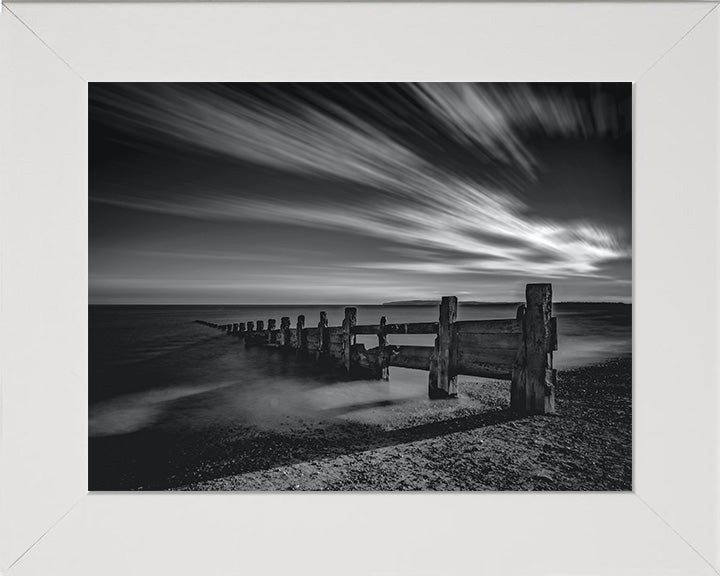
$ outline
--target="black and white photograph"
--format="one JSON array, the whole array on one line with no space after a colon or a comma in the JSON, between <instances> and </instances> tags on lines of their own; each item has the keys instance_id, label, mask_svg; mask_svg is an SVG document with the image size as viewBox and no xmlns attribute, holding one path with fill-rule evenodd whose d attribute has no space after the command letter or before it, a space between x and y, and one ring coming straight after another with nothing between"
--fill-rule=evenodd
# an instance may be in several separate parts
<instances>
[{"instance_id":1,"label":"black and white photograph","mask_svg":"<svg viewBox=\"0 0 720 576\"><path fill-rule=\"evenodd\" d=\"M92 491L631 491L632 481L632 84L622 83L88 83L88 224L89 278L88 487Z\"/></svg>"}]
</instances>

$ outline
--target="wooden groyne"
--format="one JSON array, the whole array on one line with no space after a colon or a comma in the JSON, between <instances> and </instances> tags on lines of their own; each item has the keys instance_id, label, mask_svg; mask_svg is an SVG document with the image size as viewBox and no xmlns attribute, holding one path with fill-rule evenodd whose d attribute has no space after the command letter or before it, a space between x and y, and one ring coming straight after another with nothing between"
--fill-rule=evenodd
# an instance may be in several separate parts
<instances>
[{"instance_id":1,"label":"wooden groyne","mask_svg":"<svg viewBox=\"0 0 720 576\"><path fill-rule=\"evenodd\" d=\"M430 399L457 397L457 376L462 375L511 380L511 409L524 414L538 414L553 413L556 371L553 367L553 353L557 348L557 323L552 314L552 284L527 284L526 289L526 302L518 307L516 318L467 321L457 320L458 300L453 296L442 297L437 322L389 323L384 315L377 324L358 325L356 307L346 307L342 326L329 326L326 312L321 312L317 326L306 326L306 316L300 315L292 327L290 317L282 317L278 327L275 319L268 319L266 328L263 320L220 324L197 320L201 324L224 331L228 334L243 339L246 347L259 346L272 347L334 365L351 377L388 380L390 366L402 367L429 371L428 390ZM388 336L399 334L432 334L436 336L434 346L409 346L388 344ZM357 335L375 335L378 340L377 346L370 348L356 342Z\"/></svg>"}]
</instances>

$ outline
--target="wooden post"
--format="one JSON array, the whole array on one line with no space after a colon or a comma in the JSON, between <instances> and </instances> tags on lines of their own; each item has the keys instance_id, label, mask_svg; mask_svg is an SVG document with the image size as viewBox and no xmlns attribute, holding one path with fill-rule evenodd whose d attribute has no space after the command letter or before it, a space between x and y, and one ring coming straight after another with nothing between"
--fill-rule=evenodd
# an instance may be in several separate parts
<instances>
[{"instance_id":1,"label":"wooden post","mask_svg":"<svg viewBox=\"0 0 720 576\"><path fill-rule=\"evenodd\" d=\"M457 380L455 366L454 341L454 323L457 317L457 299L454 295L447 297L442 297L439 313L438 333L436 340L435 349L431 362L429 380L429 398L438 398L457 397Z\"/></svg>"},{"instance_id":2,"label":"wooden post","mask_svg":"<svg viewBox=\"0 0 720 576\"><path fill-rule=\"evenodd\" d=\"M545 414L554 412L554 394L556 375L549 360L557 346L556 322L552 317L552 284L527 284L526 289L526 303L521 322L523 342L513 369L511 389L511 409L522 414Z\"/></svg>"},{"instance_id":3,"label":"wooden post","mask_svg":"<svg viewBox=\"0 0 720 576\"><path fill-rule=\"evenodd\" d=\"M249 348L254 342L256 338L255 331L255 325L253 321L247 321L247 329L248 333L246 337L244 342L245 348Z\"/></svg>"},{"instance_id":4,"label":"wooden post","mask_svg":"<svg viewBox=\"0 0 720 576\"><path fill-rule=\"evenodd\" d=\"M281 331L279 344L283 347L287 347L290 342L290 335L289 331L290 327L290 317L281 317L280 327Z\"/></svg>"},{"instance_id":5,"label":"wooden post","mask_svg":"<svg viewBox=\"0 0 720 576\"><path fill-rule=\"evenodd\" d=\"M305 323L305 315L299 315L297 320L296 329L296 349L298 354L303 354L306 350L306 340L304 331Z\"/></svg>"},{"instance_id":6,"label":"wooden post","mask_svg":"<svg viewBox=\"0 0 720 576\"><path fill-rule=\"evenodd\" d=\"M329 344L328 339L327 330L328 326L327 313L324 311L320 311L320 320L318 324L318 348L317 357L324 355L327 350Z\"/></svg>"},{"instance_id":7,"label":"wooden post","mask_svg":"<svg viewBox=\"0 0 720 576\"><path fill-rule=\"evenodd\" d=\"M356 324L357 308L353 307L345 307L345 317L342 325L343 331L343 338L341 360L346 372L349 374L351 370L351 353L354 335L352 333L352 329Z\"/></svg>"},{"instance_id":8,"label":"wooden post","mask_svg":"<svg viewBox=\"0 0 720 576\"><path fill-rule=\"evenodd\" d=\"M380 363L378 377L385 381L389 380L389 362L385 355L385 349L387 345L387 335L385 334L386 316L381 316L378 334L379 359Z\"/></svg>"},{"instance_id":9,"label":"wooden post","mask_svg":"<svg viewBox=\"0 0 720 576\"><path fill-rule=\"evenodd\" d=\"M276 319L269 319L268 322L267 332L265 342L267 345L271 345L275 343L275 338L271 331L276 329Z\"/></svg>"},{"instance_id":10,"label":"wooden post","mask_svg":"<svg viewBox=\"0 0 720 576\"><path fill-rule=\"evenodd\" d=\"M233 323L232 328L232 334L233 336L237 336L239 331L239 323Z\"/></svg>"},{"instance_id":11,"label":"wooden post","mask_svg":"<svg viewBox=\"0 0 720 576\"><path fill-rule=\"evenodd\" d=\"M238 326L238 332L237 337L242 339L245 335L245 331L246 327L245 323L239 323Z\"/></svg>"}]
</instances>

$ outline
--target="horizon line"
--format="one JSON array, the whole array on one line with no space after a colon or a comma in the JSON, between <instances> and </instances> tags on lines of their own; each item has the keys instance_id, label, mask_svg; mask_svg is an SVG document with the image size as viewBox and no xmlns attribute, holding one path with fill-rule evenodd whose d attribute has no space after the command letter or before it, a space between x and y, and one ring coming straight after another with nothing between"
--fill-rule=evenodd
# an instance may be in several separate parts
<instances>
[{"instance_id":1,"label":"horizon line","mask_svg":"<svg viewBox=\"0 0 720 576\"><path fill-rule=\"evenodd\" d=\"M347 302L331 303L209 303L205 302L199 303L177 303L155 302L89 302L87 306L244 306L267 307L280 306L289 307L312 306L349 306ZM364 303L356 303L355 306L371 306L416 305L420 306L435 302L439 304L440 300L432 300L416 299L418 300ZM631 305L633 301L613 300L564 300L551 302L555 304L618 304ZM512 301L491 301L469 300L458 300L458 304L501 305L508 305L523 304L522 300Z\"/></svg>"}]
</instances>

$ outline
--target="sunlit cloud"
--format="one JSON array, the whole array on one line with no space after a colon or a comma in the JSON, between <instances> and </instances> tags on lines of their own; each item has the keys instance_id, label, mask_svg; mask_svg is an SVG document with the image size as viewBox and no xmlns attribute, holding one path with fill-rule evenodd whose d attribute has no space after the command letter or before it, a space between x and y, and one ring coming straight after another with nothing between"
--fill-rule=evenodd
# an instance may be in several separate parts
<instances>
[{"instance_id":1,"label":"sunlit cloud","mask_svg":"<svg viewBox=\"0 0 720 576\"><path fill-rule=\"evenodd\" d=\"M455 261L440 264L436 261L413 263L414 269L428 271L503 272L511 274L539 274L558 277L594 274L604 262L629 256L630 252L611 231L585 222L563 223L523 213L524 205L477 190L476 202L464 201L460 210L454 210L450 199L455 191L450 190L434 199L436 210L429 211L426 206L411 203L401 207L392 203L369 206L361 204L350 209L345 205L336 205L331 202L299 205L284 201L266 201L234 198L230 196L175 196L172 201L140 197L131 197L101 201L123 207L209 220L260 221L345 231L381 238L397 244L435 249L441 257L444 251L452 251ZM474 234L477 229L485 231L485 240ZM511 239L515 245L507 245L504 239Z\"/></svg>"}]
</instances>

